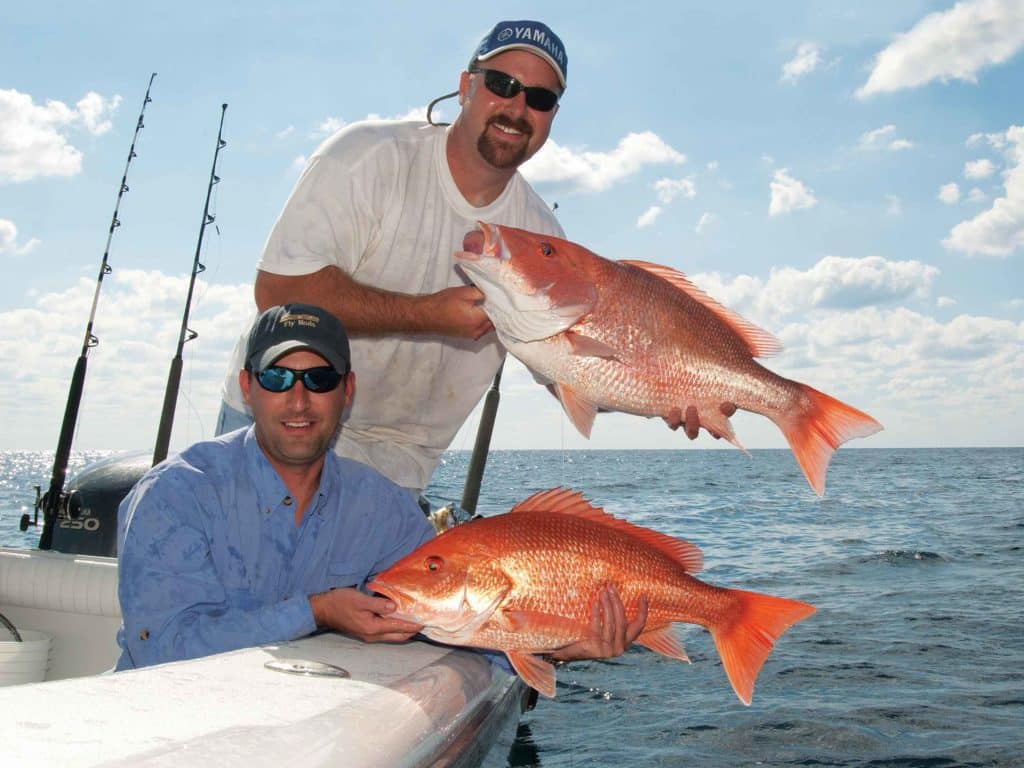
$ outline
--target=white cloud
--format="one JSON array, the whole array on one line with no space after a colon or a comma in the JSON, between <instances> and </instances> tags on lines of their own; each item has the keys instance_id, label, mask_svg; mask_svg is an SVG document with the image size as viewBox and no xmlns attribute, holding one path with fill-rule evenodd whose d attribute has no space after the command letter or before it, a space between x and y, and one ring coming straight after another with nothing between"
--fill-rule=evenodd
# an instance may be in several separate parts
<instances>
[{"instance_id":1,"label":"white cloud","mask_svg":"<svg viewBox=\"0 0 1024 768\"><path fill-rule=\"evenodd\" d=\"M957 203L960 199L960 192L958 184L954 182L951 182L940 187L938 195L938 199L944 203L950 205Z\"/></svg>"},{"instance_id":2,"label":"white cloud","mask_svg":"<svg viewBox=\"0 0 1024 768\"><path fill-rule=\"evenodd\" d=\"M348 124L343 118L333 116L329 116L318 123L311 135L312 138L324 138L333 134L340 130Z\"/></svg>"},{"instance_id":3,"label":"white cloud","mask_svg":"<svg viewBox=\"0 0 1024 768\"><path fill-rule=\"evenodd\" d=\"M652 132L628 133L611 152L577 151L560 145L549 139L538 153L521 167L521 171L532 184L551 183L568 184L578 189L590 192L600 192L631 176L647 165L680 164L685 162L685 156L674 149Z\"/></svg>"},{"instance_id":4,"label":"white cloud","mask_svg":"<svg viewBox=\"0 0 1024 768\"><path fill-rule=\"evenodd\" d=\"M175 351L188 278L151 271L117 269L105 280L102 306L93 328L101 343L91 351L75 448L152 448L171 359ZM96 281L84 277L63 290L38 296L32 305L0 312L0 323L6 330L0 338L0 356L5 360L26 359L34 363L15 372L15 385L0 390L0 410L7 415L5 448L54 447L73 363L80 351L82 327L91 305ZM220 389L234 345L253 311L252 286L213 284L198 280L189 324L200 336L185 346L185 371L181 384L173 448L212 435L220 398ZM20 397L17 391L32 391L33 398Z\"/></svg>"},{"instance_id":5,"label":"white cloud","mask_svg":"<svg viewBox=\"0 0 1024 768\"><path fill-rule=\"evenodd\" d=\"M288 137L294 134L295 130L295 125L288 125L288 126L275 134L275 138L279 139L283 139Z\"/></svg>"},{"instance_id":6,"label":"white cloud","mask_svg":"<svg viewBox=\"0 0 1024 768\"><path fill-rule=\"evenodd\" d=\"M936 299L936 305L940 308L945 308L953 306L957 303L956 300L950 297L941 296Z\"/></svg>"},{"instance_id":7,"label":"white cloud","mask_svg":"<svg viewBox=\"0 0 1024 768\"><path fill-rule=\"evenodd\" d=\"M1006 257L1024 244L1024 126L1013 126L1001 134L988 134L988 141L994 148L1004 151L1008 161L1008 169L1003 172L1004 194L993 201L992 207L972 218L956 225L942 242L946 248L964 252L972 256Z\"/></svg>"},{"instance_id":8,"label":"white cloud","mask_svg":"<svg viewBox=\"0 0 1024 768\"><path fill-rule=\"evenodd\" d=\"M769 215L774 216L790 212L794 210L814 207L817 202L812 190L806 187L799 181L788 175L788 169L783 168L775 172L774 179L770 184L771 196L769 210Z\"/></svg>"},{"instance_id":9,"label":"white cloud","mask_svg":"<svg viewBox=\"0 0 1024 768\"><path fill-rule=\"evenodd\" d=\"M692 200L696 195L696 186L691 176L683 179L674 179L664 178L660 179L654 183L654 188L660 201L666 205L671 203L680 195Z\"/></svg>"},{"instance_id":10,"label":"white cloud","mask_svg":"<svg viewBox=\"0 0 1024 768\"><path fill-rule=\"evenodd\" d=\"M639 217L636 223L636 228L644 228L653 224L663 211L663 208L659 206L651 206Z\"/></svg>"},{"instance_id":11,"label":"white cloud","mask_svg":"<svg viewBox=\"0 0 1024 768\"><path fill-rule=\"evenodd\" d=\"M913 148L913 142L902 138L895 138L896 127L891 123L880 128L866 132L860 136L858 144L859 149L867 151L873 151L885 149L892 151L899 151Z\"/></svg>"},{"instance_id":12,"label":"white cloud","mask_svg":"<svg viewBox=\"0 0 1024 768\"><path fill-rule=\"evenodd\" d=\"M893 261L877 256L858 258L827 256L805 271L790 267L773 268L767 280L743 274L727 283L717 272L691 276L694 282L728 306L768 322L786 321L815 310L849 311L867 307L893 305L906 301L926 299L939 272L937 268L915 260Z\"/></svg>"},{"instance_id":13,"label":"white cloud","mask_svg":"<svg viewBox=\"0 0 1024 768\"><path fill-rule=\"evenodd\" d=\"M122 100L121 95L115 95L111 100L106 100L98 93L90 91L76 104L78 115L86 129L93 135L102 135L111 129L112 123L109 119L119 106Z\"/></svg>"},{"instance_id":14,"label":"white cloud","mask_svg":"<svg viewBox=\"0 0 1024 768\"><path fill-rule=\"evenodd\" d=\"M936 80L943 82L958 80L975 83L980 69L1006 61L1024 46L1024 4L1017 0L968 0L958 3L949 10L929 14L877 55L869 80L855 93L859 98L921 86Z\"/></svg>"},{"instance_id":15,"label":"white cloud","mask_svg":"<svg viewBox=\"0 0 1024 768\"><path fill-rule=\"evenodd\" d=\"M988 199L984 191L976 187L974 187L969 191L968 198L972 203L981 203Z\"/></svg>"},{"instance_id":16,"label":"white cloud","mask_svg":"<svg viewBox=\"0 0 1024 768\"><path fill-rule=\"evenodd\" d=\"M109 118L122 101L120 95L108 100L91 90L72 109L62 102L50 100L43 106L35 104L32 96L12 89L0 89L0 181L24 182L39 176L73 176L80 172L82 165L82 152L67 142L66 130L79 125L94 135L104 134L111 126Z\"/></svg>"},{"instance_id":17,"label":"white cloud","mask_svg":"<svg viewBox=\"0 0 1024 768\"><path fill-rule=\"evenodd\" d=\"M305 168L308 161L307 157L303 155L298 155L293 160L290 167L292 172L299 175Z\"/></svg>"},{"instance_id":18,"label":"white cloud","mask_svg":"<svg viewBox=\"0 0 1024 768\"><path fill-rule=\"evenodd\" d=\"M783 81L795 82L802 77L814 71L822 63L820 47L814 42L802 42L799 47L794 58L784 64L782 77Z\"/></svg>"},{"instance_id":19,"label":"white cloud","mask_svg":"<svg viewBox=\"0 0 1024 768\"><path fill-rule=\"evenodd\" d=\"M406 112L390 116L385 116L378 113L368 113L364 119L375 121L385 120L392 121L426 121L427 106L410 107ZM351 123L342 118L335 116L328 116L319 122L309 136L315 139L322 139L332 135ZM432 119L436 122L442 122L446 119L442 108L436 108L432 114ZM292 128L290 125L286 130L278 134L279 139L291 132Z\"/></svg>"},{"instance_id":20,"label":"white cloud","mask_svg":"<svg viewBox=\"0 0 1024 768\"><path fill-rule=\"evenodd\" d=\"M704 212L700 217L696 226L695 230L697 234L704 234L712 226L715 221L714 215L708 212Z\"/></svg>"},{"instance_id":21,"label":"white cloud","mask_svg":"<svg viewBox=\"0 0 1024 768\"><path fill-rule=\"evenodd\" d=\"M17 256L26 255L32 252L41 242L38 238L32 238L24 244L19 245L17 241L18 237L17 227L12 221L0 218L0 254L11 254Z\"/></svg>"},{"instance_id":22,"label":"white cloud","mask_svg":"<svg viewBox=\"0 0 1024 768\"><path fill-rule=\"evenodd\" d=\"M987 178L995 172L995 165L988 159L978 159L980 160L966 162L964 168L964 177L970 179L982 179Z\"/></svg>"},{"instance_id":23,"label":"white cloud","mask_svg":"<svg viewBox=\"0 0 1024 768\"><path fill-rule=\"evenodd\" d=\"M903 212L902 201L898 195L886 194L887 207L886 212L889 216L897 217L901 216Z\"/></svg>"}]
</instances>

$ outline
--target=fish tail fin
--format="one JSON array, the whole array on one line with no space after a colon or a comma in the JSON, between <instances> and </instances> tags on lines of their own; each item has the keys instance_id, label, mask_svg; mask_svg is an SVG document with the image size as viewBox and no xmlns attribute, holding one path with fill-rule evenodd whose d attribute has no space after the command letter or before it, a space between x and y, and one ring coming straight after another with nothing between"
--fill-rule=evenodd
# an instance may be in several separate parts
<instances>
[{"instance_id":1,"label":"fish tail fin","mask_svg":"<svg viewBox=\"0 0 1024 768\"><path fill-rule=\"evenodd\" d=\"M825 488L825 474L832 455L840 445L853 438L869 436L883 429L882 425L870 416L832 397L803 384L796 383L804 406L794 416L778 418L777 422L791 448L800 467L812 488L819 496L823 496Z\"/></svg>"},{"instance_id":2,"label":"fish tail fin","mask_svg":"<svg viewBox=\"0 0 1024 768\"><path fill-rule=\"evenodd\" d=\"M728 594L737 604L722 623L709 628L731 684L738 698L746 705L750 705L757 675L771 651L774 644L789 627L814 613L816 609L807 603L747 591L728 589Z\"/></svg>"}]
</instances>

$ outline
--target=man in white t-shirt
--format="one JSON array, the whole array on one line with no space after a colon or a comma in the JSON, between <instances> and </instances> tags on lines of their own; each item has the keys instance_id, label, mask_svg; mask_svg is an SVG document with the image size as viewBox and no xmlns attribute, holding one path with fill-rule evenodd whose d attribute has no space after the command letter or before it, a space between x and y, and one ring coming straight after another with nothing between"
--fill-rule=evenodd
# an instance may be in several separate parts
<instances>
[{"instance_id":1,"label":"man in white t-shirt","mask_svg":"<svg viewBox=\"0 0 1024 768\"><path fill-rule=\"evenodd\" d=\"M315 151L271 232L258 265L254 296L259 309L289 301L321 305L340 318L350 336L353 367L360 371L359 386L335 451L369 465L414 493L426 487L442 454L493 378L504 356L481 305L483 294L454 269L454 253L479 220L565 237L551 210L516 170L546 142L566 83L567 57L560 39L545 25L534 21L500 22L482 41L458 83L459 114L450 128L422 122L371 121L353 124L336 133ZM218 434L249 422L237 382L241 361L241 345L227 375Z\"/></svg>"}]
</instances>

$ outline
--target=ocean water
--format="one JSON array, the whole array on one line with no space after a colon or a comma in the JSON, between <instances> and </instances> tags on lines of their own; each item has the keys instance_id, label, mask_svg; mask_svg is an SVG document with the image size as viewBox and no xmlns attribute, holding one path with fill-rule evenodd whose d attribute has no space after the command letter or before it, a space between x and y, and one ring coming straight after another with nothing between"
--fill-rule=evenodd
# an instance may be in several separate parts
<instances>
[{"instance_id":1,"label":"ocean water","mask_svg":"<svg viewBox=\"0 0 1024 768\"><path fill-rule=\"evenodd\" d=\"M615 660L573 663L559 669L556 699L542 699L523 719L509 759L510 766L931 766L1024 766L1024 449L841 449L832 460L824 500L812 494L788 451L686 450L671 451L497 451L489 459L479 510L483 515L502 512L535 491L556 486L573 487L618 516L691 541L705 552L704 581L808 601L819 611L783 635L759 675L751 707L744 706L732 692L709 635L698 627L681 631L692 664L684 664L636 647ZM52 453L0 452L0 543L34 546L38 534L18 532L18 520L34 501L33 485L47 481ZM427 493L436 504L459 500L469 454L449 452ZM104 455L75 455L75 467Z\"/></svg>"}]
</instances>

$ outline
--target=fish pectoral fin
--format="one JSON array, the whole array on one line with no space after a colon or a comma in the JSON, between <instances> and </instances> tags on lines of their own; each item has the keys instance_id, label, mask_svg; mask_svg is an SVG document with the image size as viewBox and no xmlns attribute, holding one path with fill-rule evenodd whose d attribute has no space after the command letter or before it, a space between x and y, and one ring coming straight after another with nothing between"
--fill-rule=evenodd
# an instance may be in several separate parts
<instances>
[{"instance_id":1,"label":"fish pectoral fin","mask_svg":"<svg viewBox=\"0 0 1024 768\"><path fill-rule=\"evenodd\" d=\"M512 666L525 683L547 697L554 698L555 694L555 670L553 665L534 655L519 651L507 651L506 654Z\"/></svg>"},{"instance_id":2,"label":"fish pectoral fin","mask_svg":"<svg viewBox=\"0 0 1024 768\"><path fill-rule=\"evenodd\" d=\"M578 637L580 633L580 621L562 616L535 611L511 610L502 610L500 623L503 629L512 632L519 632L534 631L538 628L542 629L545 635L553 634L557 637L572 638Z\"/></svg>"},{"instance_id":3,"label":"fish pectoral fin","mask_svg":"<svg viewBox=\"0 0 1024 768\"><path fill-rule=\"evenodd\" d=\"M642 632L634 642L660 654L689 663L690 661L681 642L673 632L671 624L658 629Z\"/></svg>"},{"instance_id":4,"label":"fish pectoral fin","mask_svg":"<svg viewBox=\"0 0 1024 768\"><path fill-rule=\"evenodd\" d=\"M595 357L614 360L621 362L617 351L601 341L577 332L567 331L564 336L569 343L574 355L588 357Z\"/></svg>"},{"instance_id":5,"label":"fish pectoral fin","mask_svg":"<svg viewBox=\"0 0 1024 768\"><path fill-rule=\"evenodd\" d=\"M596 404L592 403L581 397L569 386L557 381L554 386L556 394L570 420L580 433L585 437L589 439L597 409Z\"/></svg>"}]
</instances>

